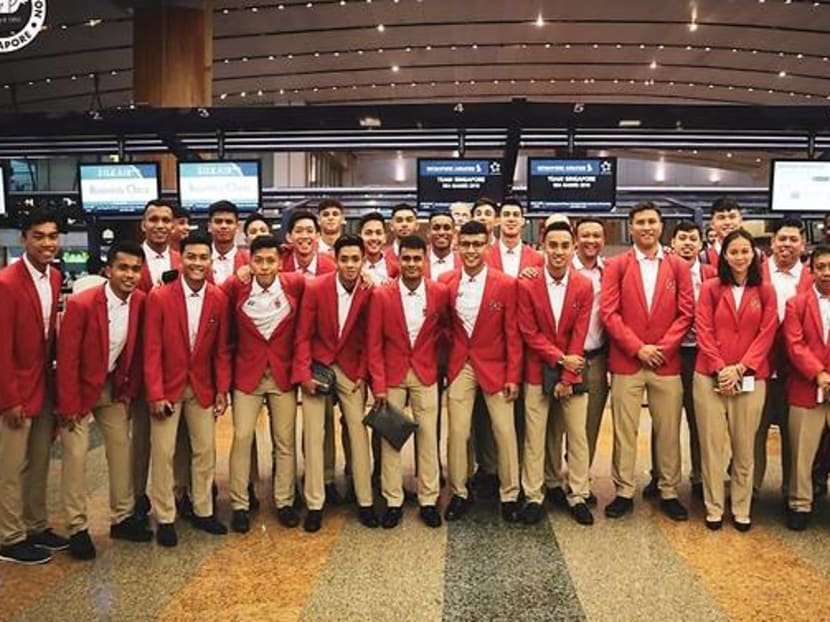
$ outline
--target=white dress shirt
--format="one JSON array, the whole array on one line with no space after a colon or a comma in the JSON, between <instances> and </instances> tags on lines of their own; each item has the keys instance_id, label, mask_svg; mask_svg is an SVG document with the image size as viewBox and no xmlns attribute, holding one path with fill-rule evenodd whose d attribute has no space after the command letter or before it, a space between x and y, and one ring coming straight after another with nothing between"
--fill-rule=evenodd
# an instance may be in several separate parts
<instances>
[{"instance_id":1,"label":"white dress shirt","mask_svg":"<svg viewBox=\"0 0 830 622\"><path fill-rule=\"evenodd\" d=\"M822 330L823 340L826 345L828 342L828 337L830 337L830 297L826 297L819 292L814 285L813 290L817 298L822 322Z\"/></svg>"},{"instance_id":2,"label":"white dress shirt","mask_svg":"<svg viewBox=\"0 0 830 622\"><path fill-rule=\"evenodd\" d=\"M462 269L456 301L456 311L462 322L468 336L472 335L480 311L487 274L487 267L485 266L476 276L471 277Z\"/></svg>"},{"instance_id":3,"label":"white dress shirt","mask_svg":"<svg viewBox=\"0 0 830 622\"><path fill-rule=\"evenodd\" d=\"M318 262L317 257L317 253L314 253L311 260L308 265L304 268L300 266L300 263L296 254L294 255L294 259L295 271L300 273L306 276L312 277L317 275L317 268Z\"/></svg>"},{"instance_id":4,"label":"white dress shirt","mask_svg":"<svg viewBox=\"0 0 830 622\"><path fill-rule=\"evenodd\" d=\"M334 245L329 245L320 237L317 244L318 252L323 253L332 253L333 255L334 249Z\"/></svg>"},{"instance_id":5,"label":"white dress shirt","mask_svg":"<svg viewBox=\"0 0 830 622\"><path fill-rule=\"evenodd\" d=\"M386 282L389 278L386 259L384 254L381 253L376 263L372 263L367 259L365 266L365 268L371 272L378 284Z\"/></svg>"},{"instance_id":6,"label":"white dress shirt","mask_svg":"<svg viewBox=\"0 0 830 622\"><path fill-rule=\"evenodd\" d=\"M736 311L740 309L741 300L745 290L745 286L733 286L731 287L734 302Z\"/></svg>"},{"instance_id":7,"label":"white dress shirt","mask_svg":"<svg viewBox=\"0 0 830 622\"><path fill-rule=\"evenodd\" d=\"M597 257L596 265L592 268L586 268L577 255L574 255L572 263L573 268L580 274L590 279L592 283L593 297L588 331L584 345L585 351L597 350L605 345L606 341L604 330L600 316L600 302L602 273L604 269L604 262L601 257Z\"/></svg>"},{"instance_id":8,"label":"white dress shirt","mask_svg":"<svg viewBox=\"0 0 830 622\"><path fill-rule=\"evenodd\" d=\"M269 340L274 332L290 313L291 308L278 277L268 288L264 288L254 279L249 297L243 306L243 311L251 320L265 340Z\"/></svg>"},{"instance_id":9,"label":"white dress shirt","mask_svg":"<svg viewBox=\"0 0 830 622\"><path fill-rule=\"evenodd\" d=\"M347 291L340 281L339 277L335 277L336 284L337 300L338 322L338 337L342 337L343 331L347 321L352 303L356 286L351 292Z\"/></svg>"},{"instance_id":10,"label":"white dress shirt","mask_svg":"<svg viewBox=\"0 0 830 622\"><path fill-rule=\"evenodd\" d=\"M161 283L162 274L172 268L169 245L162 253L155 252L145 241L141 244L145 254L145 261L150 274L152 283L154 286Z\"/></svg>"},{"instance_id":11,"label":"white dress shirt","mask_svg":"<svg viewBox=\"0 0 830 622\"><path fill-rule=\"evenodd\" d=\"M108 366L108 372L112 372L115 368L118 360L126 344L128 333L131 293L125 301L118 297L112 289L110 283L104 286L107 306L109 351Z\"/></svg>"},{"instance_id":12,"label":"white dress shirt","mask_svg":"<svg viewBox=\"0 0 830 622\"><path fill-rule=\"evenodd\" d=\"M771 283L775 289L778 315L779 321L783 321L786 307L786 302L797 294L797 288L801 278L803 266L799 260L790 268L783 271L778 268L773 259L770 259L768 264Z\"/></svg>"},{"instance_id":13,"label":"white dress shirt","mask_svg":"<svg viewBox=\"0 0 830 622\"><path fill-rule=\"evenodd\" d=\"M513 248L508 248L500 238L498 241L498 249L500 254L503 272L513 277L518 277L520 269L521 254L523 249L521 241Z\"/></svg>"},{"instance_id":14,"label":"white dress shirt","mask_svg":"<svg viewBox=\"0 0 830 622\"><path fill-rule=\"evenodd\" d=\"M203 307L205 298L206 286L204 283L198 292L194 292L184 279L182 283L186 305L188 326L189 346L192 353L195 346L197 336Z\"/></svg>"},{"instance_id":15,"label":"white dress shirt","mask_svg":"<svg viewBox=\"0 0 830 622\"><path fill-rule=\"evenodd\" d=\"M233 246L230 251L223 255L213 245L212 250L212 268L215 285L221 285L227 279L234 274L235 259L237 252L236 246Z\"/></svg>"},{"instance_id":16,"label":"white dress shirt","mask_svg":"<svg viewBox=\"0 0 830 622\"><path fill-rule=\"evenodd\" d=\"M454 268L454 257L451 251L444 257L440 258L434 254L433 250L430 248L428 252L428 258L430 265L430 279L433 281L437 281L441 274L452 271Z\"/></svg>"},{"instance_id":17,"label":"white dress shirt","mask_svg":"<svg viewBox=\"0 0 830 622\"><path fill-rule=\"evenodd\" d=\"M635 256L639 264L644 290L645 297L648 311L651 311L657 280L660 263L664 258L662 247L658 245L656 253L653 258L648 258L640 249L634 246Z\"/></svg>"},{"instance_id":18,"label":"white dress shirt","mask_svg":"<svg viewBox=\"0 0 830 622\"><path fill-rule=\"evenodd\" d=\"M426 289L423 278L415 290L410 290L402 281L399 281L399 289L405 318L405 322L411 347L414 345L423 325L426 313Z\"/></svg>"},{"instance_id":19,"label":"white dress shirt","mask_svg":"<svg viewBox=\"0 0 830 622\"><path fill-rule=\"evenodd\" d=\"M559 325L563 309L566 291L569 279L569 275L567 269L562 279L557 281L550 273L547 269L545 271L548 297L555 322L555 330L558 330Z\"/></svg>"},{"instance_id":20,"label":"white dress shirt","mask_svg":"<svg viewBox=\"0 0 830 622\"><path fill-rule=\"evenodd\" d=\"M44 331L44 339L48 341L49 335L50 321L52 309L52 298L53 294L49 268L48 265L44 272L40 272L30 261L27 254L24 253L23 258L24 263L32 279L39 299L41 310L41 315Z\"/></svg>"}]
</instances>

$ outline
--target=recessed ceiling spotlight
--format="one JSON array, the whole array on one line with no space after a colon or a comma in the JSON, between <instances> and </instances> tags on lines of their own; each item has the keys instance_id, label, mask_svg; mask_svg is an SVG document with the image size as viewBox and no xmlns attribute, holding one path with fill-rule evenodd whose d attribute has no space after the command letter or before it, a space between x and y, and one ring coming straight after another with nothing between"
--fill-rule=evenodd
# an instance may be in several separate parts
<instances>
[{"instance_id":1,"label":"recessed ceiling spotlight","mask_svg":"<svg viewBox=\"0 0 830 622\"><path fill-rule=\"evenodd\" d=\"M378 32L384 32L385 30L385 25L381 23L382 24L378 24L376 28Z\"/></svg>"},{"instance_id":2,"label":"recessed ceiling spotlight","mask_svg":"<svg viewBox=\"0 0 830 622\"><path fill-rule=\"evenodd\" d=\"M544 20L542 14L540 14L542 13L538 14L536 20L535 19L535 24L538 28L544 26Z\"/></svg>"}]
</instances>

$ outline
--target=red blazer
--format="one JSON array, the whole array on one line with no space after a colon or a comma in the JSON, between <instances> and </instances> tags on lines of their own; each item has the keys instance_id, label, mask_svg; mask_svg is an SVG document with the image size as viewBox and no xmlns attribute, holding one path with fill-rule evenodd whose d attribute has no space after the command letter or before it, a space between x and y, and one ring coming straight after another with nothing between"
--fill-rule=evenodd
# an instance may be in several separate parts
<instances>
[{"instance_id":1,"label":"red blazer","mask_svg":"<svg viewBox=\"0 0 830 622\"><path fill-rule=\"evenodd\" d=\"M57 345L57 414L73 416L91 411L99 399L108 379L109 341L109 327L105 289L109 285L105 284L68 297ZM143 323L143 313L146 294L138 289L131 297L129 304L129 317L126 342L112 373L112 396L114 400L136 397L140 381L139 330Z\"/></svg>"},{"instance_id":2,"label":"red blazer","mask_svg":"<svg viewBox=\"0 0 830 622\"><path fill-rule=\"evenodd\" d=\"M646 343L662 346L667 362L656 370L657 375L675 375L680 373L679 347L693 322L695 304L690 268L686 261L670 253L665 253L659 267L651 312L647 308L640 268L633 249L608 261L602 279L600 313L610 339L609 369L612 373L633 374L642 369L642 364L636 356L637 351Z\"/></svg>"},{"instance_id":3,"label":"red blazer","mask_svg":"<svg viewBox=\"0 0 830 622\"><path fill-rule=\"evenodd\" d=\"M454 251L448 255L448 259L450 262L453 270L458 270L462 268L462 260L458 252ZM424 266L424 278L432 281L431 272L430 253L428 249L425 257Z\"/></svg>"},{"instance_id":4,"label":"red blazer","mask_svg":"<svg viewBox=\"0 0 830 622\"><path fill-rule=\"evenodd\" d=\"M137 288L144 292L149 292L155 285L152 280L147 260L146 257L142 266L140 279ZM179 252L172 249L170 249L170 261L171 269L181 270L181 256Z\"/></svg>"},{"instance_id":5,"label":"red blazer","mask_svg":"<svg viewBox=\"0 0 830 622\"><path fill-rule=\"evenodd\" d=\"M426 307L424 311L424 321L414 345L410 344L399 286L398 278L383 287L374 287L368 314L368 366L373 394L385 393L388 387L395 387L402 383L410 366L423 385L428 386L436 383L438 378L437 363L442 342L445 337L449 321L449 294L445 285L424 279L426 294Z\"/></svg>"},{"instance_id":6,"label":"red blazer","mask_svg":"<svg viewBox=\"0 0 830 622\"><path fill-rule=\"evenodd\" d=\"M770 351L770 368L771 372L775 372L780 376L785 377L790 371L790 367L784 342L783 329L783 321L779 327L772 347ZM811 272L807 264L803 264L800 278L796 288L796 294L811 290L814 282ZM762 277L765 283L772 285L770 274L770 262L775 261L770 257L764 257L761 261L761 265Z\"/></svg>"},{"instance_id":7,"label":"red blazer","mask_svg":"<svg viewBox=\"0 0 830 622\"><path fill-rule=\"evenodd\" d=\"M824 343L822 321L819 305L814 291L808 290L797 295L789 300L786 305L786 312L782 327L783 339L791 364L786 381L788 403L792 406L811 409L817 407L817 389L816 378L821 371L830 370L830 347Z\"/></svg>"},{"instance_id":8,"label":"red blazer","mask_svg":"<svg viewBox=\"0 0 830 622\"><path fill-rule=\"evenodd\" d=\"M528 245L522 242L519 269L520 272L529 267L542 268L545 262L543 255ZM493 245L489 247L485 255L485 262L488 266L500 271L503 271L500 249L500 242L496 241Z\"/></svg>"},{"instance_id":9,"label":"red blazer","mask_svg":"<svg viewBox=\"0 0 830 622\"><path fill-rule=\"evenodd\" d=\"M740 363L753 370L757 379L766 379L770 374L769 351L772 346L778 324L775 293L771 285L763 283L756 287L746 287L741 300L740 308L736 310L731 287L722 284L719 279L710 279L703 284L696 311L695 324L698 347L695 371L705 374L712 375L725 366Z\"/></svg>"},{"instance_id":10,"label":"red blazer","mask_svg":"<svg viewBox=\"0 0 830 622\"><path fill-rule=\"evenodd\" d=\"M37 416L44 406L46 396L47 378L51 364L50 350L54 332L62 277L55 268L48 268L52 291L52 310L49 322L49 339L45 339L41 305L36 289L23 259L0 271L0 411L23 405L27 417Z\"/></svg>"},{"instance_id":11,"label":"red blazer","mask_svg":"<svg viewBox=\"0 0 830 622\"><path fill-rule=\"evenodd\" d=\"M299 316L296 333L292 373L292 382L299 384L311 379L311 365L313 361L328 365L337 364L348 378L354 382L367 376L366 347L366 312L371 292L358 283L342 335L338 336L337 290L336 286L337 272L311 279L306 285L303 300L303 309Z\"/></svg>"},{"instance_id":12,"label":"red blazer","mask_svg":"<svg viewBox=\"0 0 830 622\"><path fill-rule=\"evenodd\" d=\"M709 264L698 263L701 270L701 277L702 283L709 279L717 276L717 268Z\"/></svg>"},{"instance_id":13,"label":"red blazer","mask_svg":"<svg viewBox=\"0 0 830 622\"><path fill-rule=\"evenodd\" d=\"M517 280L496 270L488 269L481 305L472 336L468 336L463 324L454 307L463 270L442 274L439 281L447 285L453 310L451 314L451 340L447 366L447 377L450 383L458 376L468 360L474 369L478 383L484 392L492 394L502 390L507 383L520 384L523 346L519 332L516 310Z\"/></svg>"},{"instance_id":14,"label":"red blazer","mask_svg":"<svg viewBox=\"0 0 830 622\"><path fill-rule=\"evenodd\" d=\"M384 248L383 255L386 261L388 275L391 280L400 275L400 264L393 245L390 245Z\"/></svg>"},{"instance_id":15,"label":"red blazer","mask_svg":"<svg viewBox=\"0 0 830 622\"><path fill-rule=\"evenodd\" d=\"M705 250L708 261L708 265L712 266L715 270L717 272L719 261L719 254L713 246L710 246Z\"/></svg>"},{"instance_id":16,"label":"red blazer","mask_svg":"<svg viewBox=\"0 0 830 622\"><path fill-rule=\"evenodd\" d=\"M326 253L317 253L317 267L316 274L307 276L319 276L336 271L337 267L333 257ZM280 271L284 273L294 272L298 270L293 253L291 253L283 259Z\"/></svg>"},{"instance_id":17,"label":"red blazer","mask_svg":"<svg viewBox=\"0 0 830 622\"><path fill-rule=\"evenodd\" d=\"M232 274L227 280L235 276L238 270L242 267L250 264L250 254L248 249L237 247L237 251L234 256L234 266ZM215 283L212 270L208 270L206 274L206 280L211 284Z\"/></svg>"},{"instance_id":18,"label":"red blazer","mask_svg":"<svg viewBox=\"0 0 830 622\"><path fill-rule=\"evenodd\" d=\"M234 323L234 387L249 394L255 390L269 365L276 384L281 391L286 392L292 390L291 373L291 358L295 337L295 329L306 279L299 273L279 273L278 278L290 306L290 311L267 341L243 310L252 290L252 283L231 287L227 292Z\"/></svg>"},{"instance_id":19,"label":"red blazer","mask_svg":"<svg viewBox=\"0 0 830 622\"><path fill-rule=\"evenodd\" d=\"M148 296L145 309L144 354L144 375L147 402L165 399L171 402L180 401L186 385L190 384L199 403L205 408L213 404L217 393L228 393L231 383L231 359L229 345L229 331L230 321L227 298L219 288L210 283L206 283L206 290L194 351L190 353L186 306L182 282L181 278L167 286L154 289Z\"/></svg>"},{"instance_id":20,"label":"red blazer","mask_svg":"<svg viewBox=\"0 0 830 622\"><path fill-rule=\"evenodd\" d=\"M593 287L591 281L573 269L568 270L568 282L560 322L556 325L549 299L546 270L533 279L519 279L518 284L518 318L521 334L527 347L525 351L525 383L540 385L544 382L544 364L554 367L564 354L584 355L584 344L588 331L593 300ZM570 384L577 384L582 380L580 375L564 370L561 379Z\"/></svg>"}]
</instances>

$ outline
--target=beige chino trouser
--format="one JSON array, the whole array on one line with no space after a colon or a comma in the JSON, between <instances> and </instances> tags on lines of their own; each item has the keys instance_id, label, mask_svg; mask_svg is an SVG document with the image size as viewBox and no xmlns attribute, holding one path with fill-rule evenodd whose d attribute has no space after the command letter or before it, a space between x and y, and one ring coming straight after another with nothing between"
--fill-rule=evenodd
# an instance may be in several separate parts
<instances>
[{"instance_id":1,"label":"beige chino trouser","mask_svg":"<svg viewBox=\"0 0 830 622\"><path fill-rule=\"evenodd\" d=\"M830 428L830 405L822 404L813 409L809 409L791 406L789 410L789 437L791 444L791 461L788 503L791 509L798 512L808 512L812 511L813 493L813 482L812 477L813 465L825 426Z\"/></svg>"}]
</instances>

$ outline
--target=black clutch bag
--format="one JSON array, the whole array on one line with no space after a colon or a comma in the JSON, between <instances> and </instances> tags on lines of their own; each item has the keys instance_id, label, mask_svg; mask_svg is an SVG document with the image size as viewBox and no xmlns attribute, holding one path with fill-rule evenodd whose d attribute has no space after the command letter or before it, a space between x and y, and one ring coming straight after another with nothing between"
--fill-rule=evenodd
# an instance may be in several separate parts
<instances>
[{"instance_id":1,"label":"black clutch bag","mask_svg":"<svg viewBox=\"0 0 830 622\"><path fill-rule=\"evenodd\" d=\"M407 418L401 411L387 403L382 406L375 404L364 418L363 423L378 433L399 452L412 434L418 427L417 423Z\"/></svg>"},{"instance_id":2,"label":"black clutch bag","mask_svg":"<svg viewBox=\"0 0 830 622\"><path fill-rule=\"evenodd\" d=\"M552 394L556 385L560 381L561 373L561 366L551 367L550 365L544 364L544 371L543 388L545 394L550 395ZM584 394L588 392L588 388L584 383L572 384L572 390L574 395ZM588 364L586 360L586 369L587 371Z\"/></svg>"},{"instance_id":3,"label":"black clutch bag","mask_svg":"<svg viewBox=\"0 0 830 622\"><path fill-rule=\"evenodd\" d=\"M312 379L316 386L316 393L323 395L331 395L334 393L336 384L336 375L332 368L317 362L312 362L311 368L312 374Z\"/></svg>"}]
</instances>

